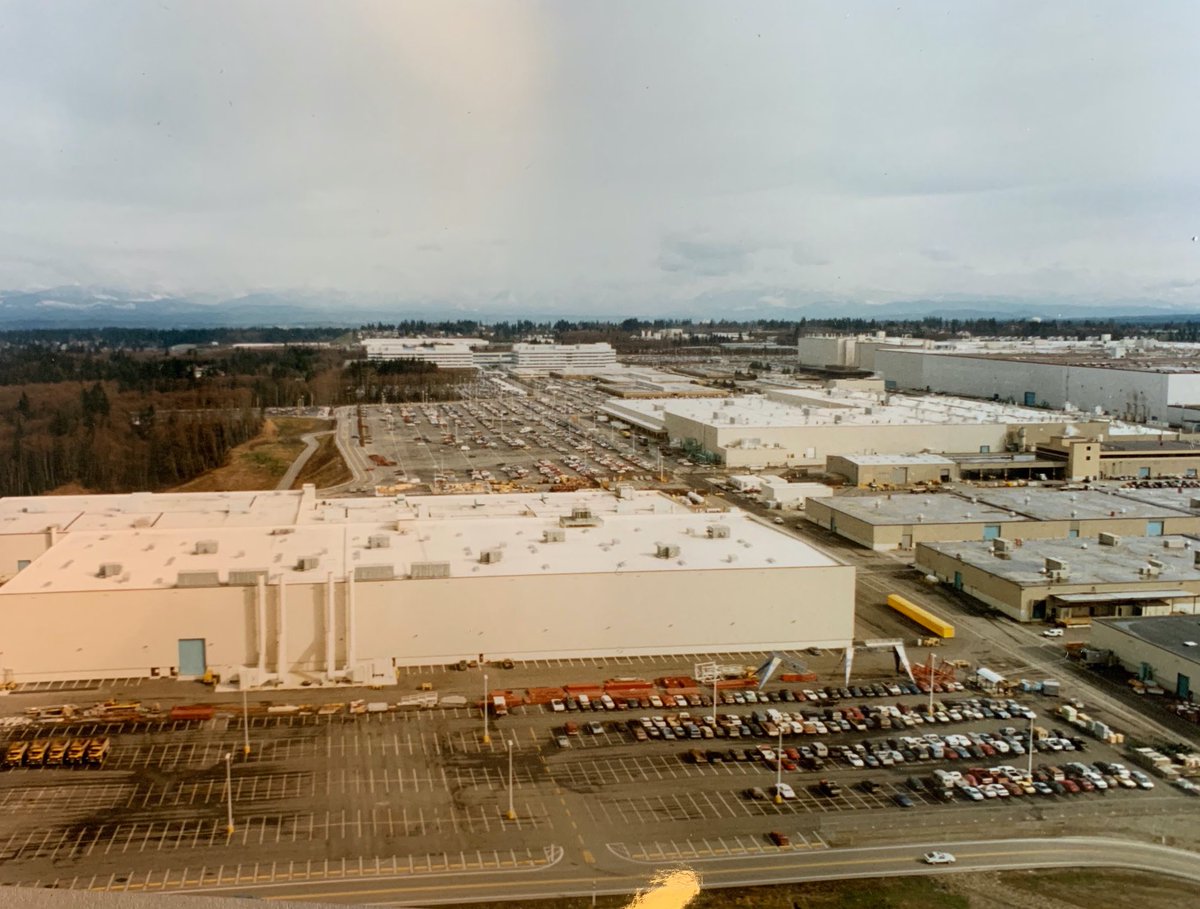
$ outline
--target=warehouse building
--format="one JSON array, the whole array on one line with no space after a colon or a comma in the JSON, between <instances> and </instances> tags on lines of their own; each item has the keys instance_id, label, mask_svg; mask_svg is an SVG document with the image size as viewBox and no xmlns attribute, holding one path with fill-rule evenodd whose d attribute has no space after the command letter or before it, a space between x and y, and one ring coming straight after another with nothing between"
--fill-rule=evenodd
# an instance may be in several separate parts
<instances>
[{"instance_id":1,"label":"warehouse building","mask_svg":"<svg viewBox=\"0 0 1200 909\"><path fill-rule=\"evenodd\" d=\"M1173 478L1194 479L1200 476L1200 443L1190 440L1159 436L1153 438L1119 437L1104 439L1069 437L1059 437L1037 444L1038 457L1058 462L1061 466L1063 477L1068 480Z\"/></svg>"},{"instance_id":2,"label":"warehouse building","mask_svg":"<svg viewBox=\"0 0 1200 909\"><path fill-rule=\"evenodd\" d=\"M1181 699L1192 700L1200 691L1200 618L1193 614L1184 616L1159 616L1144 618L1115 618L1098 620L1092 626L1089 645L1094 649L1109 651L1117 662L1144 681L1152 681Z\"/></svg>"},{"instance_id":3,"label":"warehouse building","mask_svg":"<svg viewBox=\"0 0 1200 909\"><path fill-rule=\"evenodd\" d=\"M512 361L515 371L528 373L544 373L563 370L592 371L614 366L616 362L615 350L606 342L578 344L550 344L516 343L512 345Z\"/></svg>"},{"instance_id":4,"label":"warehouse building","mask_svg":"<svg viewBox=\"0 0 1200 909\"><path fill-rule=\"evenodd\" d=\"M924 397L869 392L846 388L771 388L763 395L745 395L717 401L674 399L610 400L602 408L608 415L669 438L674 444L697 447L726 467L758 470L770 467L824 467L830 455L906 452L968 452L981 453L1030 450L1038 443L1063 434L1073 424L1077 431L1099 436L1110 428L1107 420L1079 421L1077 415L985 402L930 396Z\"/></svg>"},{"instance_id":5,"label":"warehouse building","mask_svg":"<svg viewBox=\"0 0 1200 909\"><path fill-rule=\"evenodd\" d=\"M208 670L247 681L392 683L396 666L478 658L537 658L845 647L853 637L854 570L740 511L700 513L662 494L633 492L396 498L321 499L308 487L296 492L99 496L0 500L0 547L11 576L0 589L0 676L7 681L145 676L198 677Z\"/></svg>"},{"instance_id":6,"label":"warehouse building","mask_svg":"<svg viewBox=\"0 0 1200 909\"><path fill-rule=\"evenodd\" d=\"M843 477L852 485L860 487L904 486L916 484L943 483L958 479L958 471L956 462L944 456L930 453L911 454L861 454L831 455L827 460L826 472Z\"/></svg>"},{"instance_id":7,"label":"warehouse building","mask_svg":"<svg viewBox=\"0 0 1200 909\"><path fill-rule=\"evenodd\" d=\"M1195 613L1200 592L1200 568L1196 563L1195 540L1183 537L1122 537L1106 534L1091 540L1037 540L1018 544L1011 540L918 543L914 567L1020 622L1045 620L1065 624L1086 624L1096 617L1167 615L1173 612Z\"/></svg>"},{"instance_id":8,"label":"warehouse building","mask_svg":"<svg viewBox=\"0 0 1200 909\"><path fill-rule=\"evenodd\" d=\"M414 360L432 363L440 368L473 369L477 367L473 349L486 347L489 342L479 338L442 338L411 337L407 338L369 338L362 341L368 360Z\"/></svg>"},{"instance_id":9,"label":"warehouse building","mask_svg":"<svg viewBox=\"0 0 1200 909\"><path fill-rule=\"evenodd\" d=\"M1095 490L1062 491L1033 487L976 490L970 497L954 493L902 494L879 496L841 496L808 504L806 518L859 544L877 550L908 549L921 542L996 539L1062 539L1094 537L1102 532L1133 536L1200 533L1200 511L1194 513L1162 504Z\"/></svg>"}]
</instances>

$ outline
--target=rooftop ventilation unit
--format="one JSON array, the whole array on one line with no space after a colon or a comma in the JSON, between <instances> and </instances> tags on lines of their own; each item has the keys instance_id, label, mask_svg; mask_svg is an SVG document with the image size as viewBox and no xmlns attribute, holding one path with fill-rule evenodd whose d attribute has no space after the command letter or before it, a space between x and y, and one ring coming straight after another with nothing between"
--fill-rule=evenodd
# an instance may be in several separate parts
<instances>
[{"instance_id":1,"label":"rooftop ventilation unit","mask_svg":"<svg viewBox=\"0 0 1200 909\"><path fill-rule=\"evenodd\" d=\"M627 485L617 486L616 493L618 499L633 499L635 496L635 491L634 487Z\"/></svg>"},{"instance_id":2,"label":"rooftop ventilation unit","mask_svg":"<svg viewBox=\"0 0 1200 909\"><path fill-rule=\"evenodd\" d=\"M261 578L265 582L268 576L268 571L265 569L240 569L238 570L230 570L228 574L227 583L231 586L255 586Z\"/></svg>"},{"instance_id":3,"label":"rooftop ventilation unit","mask_svg":"<svg viewBox=\"0 0 1200 909\"><path fill-rule=\"evenodd\" d=\"M319 565L319 558L314 556L304 557L298 559L295 565L295 570L300 571L306 571L315 570Z\"/></svg>"},{"instance_id":4,"label":"rooftop ventilation unit","mask_svg":"<svg viewBox=\"0 0 1200 909\"><path fill-rule=\"evenodd\" d=\"M375 534L368 537L367 548L372 549L377 549L390 548L390 537L385 534Z\"/></svg>"},{"instance_id":5,"label":"rooftop ventilation unit","mask_svg":"<svg viewBox=\"0 0 1200 909\"><path fill-rule=\"evenodd\" d=\"M730 535L730 529L727 525L717 524L710 524L706 530L707 536L712 539L727 539Z\"/></svg>"},{"instance_id":6,"label":"rooftop ventilation unit","mask_svg":"<svg viewBox=\"0 0 1200 909\"><path fill-rule=\"evenodd\" d=\"M678 558L680 551L680 546L673 544L656 543L656 555L658 558L665 559Z\"/></svg>"},{"instance_id":7,"label":"rooftop ventilation unit","mask_svg":"<svg viewBox=\"0 0 1200 909\"><path fill-rule=\"evenodd\" d=\"M376 581L393 580L395 576L394 567L391 565L365 565L361 566L357 566L354 571L354 577L355 581Z\"/></svg>"},{"instance_id":8,"label":"rooftop ventilation unit","mask_svg":"<svg viewBox=\"0 0 1200 909\"><path fill-rule=\"evenodd\" d=\"M216 554L218 550L218 541L214 540L202 540L195 543L194 554Z\"/></svg>"},{"instance_id":9,"label":"rooftop ventilation unit","mask_svg":"<svg viewBox=\"0 0 1200 909\"><path fill-rule=\"evenodd\" d=\"M991 540L991 548L994 553L1006 553L1011 552L1013 545L1011 541L1000 537L996 537Z\"/></svg>"},{"instance_id":10,"label":"rooftop ventilation unit","mask_svg":"<svg viewBox=\"0 0 1200 909\"><path fill-rule=\"evenodd\" d=\"M1116 534L1107 532L1100 532L1098 535L1098 541L1100 545L1117 547L1120 544L1121 540L1120 536Z\"/></svg>"},{"instance_id":11,"label":"rooftop ventilation unit","mask_svg":"<svg viewBox=\"0 0 1200 909\"><path fill-rule=\"evenodd\" d=\"M1161 572L1165 567L1165 563L1158 559L1151 556L1148 560L1148 567L1155 570L1157 572Z\"/></svg>"},{"instance_id":12,"label":"rooftop ventilation unit","mask_svg":"<svg viewBox=\"0 0 1200 909\"><path fill-rule=\"evenodd\" d=\"M450 577L450 562L413 562L410 567L409 575L411 579L441 579Z\"/></svg>"},{"instance_id":13,"label":"rooftop ventilation unit","mask_svg":"<svg viewBox=\"0 0 1200 909\"><path fill-rule=\"evenodd\" d=\"M560 526L565 527L594 527L601 526L603 522L598 517L594 516L589 508L585 506L575 506L572 510L571 516L564 515L560 517Z\"/></svg>"},{"instance_id":14,"label":"rooftop ventilation unit","mask_svg":"<svg viewBox=\"0 0 1200 909\"><path fill-rule=\"evenodd\" d=\"M219 573L215 571L187 571L177 573L176 587L186 588L207 587L215 587L220 586Z\"/></svg>"},{"instance_id":15,"label":"rooftop ventilation unit","mask_svg":"<svg viewBox=\"0 0 1200 909\"><path fill-rule=\"evenodd\" d=\"M1168 549L1186 549L1186 541L1179 538L1165 538L1163 542L1163 548Z\"/></svg>"},{"instance_id":16,"label":"rooftop ventilation unit","mask_svg":"<svg viewBox=\"0 0 1200 909\"><path fill-rule=\"evenodd\" d=\"M565 531L560 528L543 530L542 541L546 543L561 542L565 542L566 536Z\"/></svg>"},{"instance_id":17,"label":"rooftop ventilation unit","mask_svg":"<svg viewBox=\"0 0 1200 909\"><path fill-rule=\"evenodd\" d=\"M270 531L270 535L285 535L290 534L294 532L294 528L286 527L288 528L274 528Z\"/></svg>"},{"instance_id":18,"label":"rooftop ventilation unit","mask_svg":"<svg viewBox=\"0 0 1200 909\"><path fill-rule=\"evenodd\" d=\"M494 564L500 562L503 556L503 551L498 548L487 549L482 550L479 557L480 564Z\"/></svg>"},{"instance_id":19,"label":"rooftop ventilation unit","mask_svg":"<svg viewBox=\"0 0 1200 909\"><path fill-rule=\"evenodd\" d=\"M109 562L107 563L101 563L98 570L98 577L103 578L115 577L121 574L122 570L122 563Z\"/></svg>"},{"instance_id":20,"label":"rooftop ventilation unit","mask_svg":"<svg viewBox=\"0 0 1200 909\"><path fill-rule=\"evenodd\" d=\"M1050 557L1045 557L1044 564L1045 569L1047 572L1056 571L1063 571L1068 570L1068 564L1061 560Z\"/></svg>"}]
</instances>

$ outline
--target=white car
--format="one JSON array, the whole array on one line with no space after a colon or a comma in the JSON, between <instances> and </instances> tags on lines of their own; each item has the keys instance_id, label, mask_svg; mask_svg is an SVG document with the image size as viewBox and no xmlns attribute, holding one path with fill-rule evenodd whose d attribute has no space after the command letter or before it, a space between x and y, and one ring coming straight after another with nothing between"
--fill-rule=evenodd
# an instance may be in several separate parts
<instances>
[{"instance_id":1,"label":"white car","mask_svg":"<svg viewBox=\"0 0 1200 909\"><path fill-rule=\"evenodd\" d=\"M785 783L780 783L771 788L772 795L776 795L783 799L788 800L795 798L795 792L789 784Z\"/></svg>"},{"instance_id":2,"label":"white car","mask_svg":"<svg viewBox=\"0 0 1200 909\"><path fill-rule=\"evenodd\" d=\"M956 862L955 855L946 852L935 851L926 853L923 857L924 862L929 865L952 864Z\"/></svg>"},{"instance_id":3,"label":"white car","mask_svg":"<svg viewBox=\"0 0 1200 909\"><path fill-rule=\"evenodd\" d=\"M550 702L551 708L553 712L561 712L565 711L565 703L560 699L552 699Z\"/></svg>"},{"instance_id":4,"label":"white car","mask_svg":"<svg viewBox=\"0 0 1200 909\"><path fill-rule=\"evenodd\" d=\"M1042 637L1060 637L1064 636L1064 629L1060 627L1056 627L1050 628L1042 632Z\"/></svg>"}]
</instances>

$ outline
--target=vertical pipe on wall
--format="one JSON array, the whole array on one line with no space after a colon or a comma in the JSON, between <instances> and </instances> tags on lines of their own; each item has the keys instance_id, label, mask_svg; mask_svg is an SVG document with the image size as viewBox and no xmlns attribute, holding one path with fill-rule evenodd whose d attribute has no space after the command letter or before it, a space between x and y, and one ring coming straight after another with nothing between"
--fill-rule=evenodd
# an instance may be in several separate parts
<instances>
[{"instance_id":1,"label":"vertical pipe on wall","mask_svg":"<svg viewBox=\"0 0 1200 909\"><path fill-rule=\"evenodd\" d=\"M267 629L266 620L266 595L265 576L259 576L255 588L257 667L260 677L265 674L266 666L267 645L266 636Z\"/></svg>"},{"instance_id":2,"label":"vertical pipe on wall","mask_svg":"<svg viewBox=\"0 0 1200 909\"><path fill-rule=\"evenodd\" d=\"M336 630L335 625L333 572L328 572L325 589L325 648L326 676L328 680L333 680L335 676L335 652L334 647Z\"/></svg>"},{"instance_id":3,"label":"vertical pipe on wall","mask_svg":"<svg viewBox=\"0 0 1200 909\"><path fill-rule=\"evenodd\" d=\"M282 678L288 670L287 659L286 614L286 597L285 593L286 587L283 574L278 575L277 610L277 636L276 659L276 673Z\"/></svg>"},{"instance_id":4,"label":"vertical pipe on wall","mask_svg":"<svg viewBox=\"0 0 1200 909\"><path fill-rule=\"evenodd\" d=\"M355 586L353 568L346 576L346 635L345 668L347 675L353 675L356 656L355 636L356 620Z\"/></svg>"}]
</instances>

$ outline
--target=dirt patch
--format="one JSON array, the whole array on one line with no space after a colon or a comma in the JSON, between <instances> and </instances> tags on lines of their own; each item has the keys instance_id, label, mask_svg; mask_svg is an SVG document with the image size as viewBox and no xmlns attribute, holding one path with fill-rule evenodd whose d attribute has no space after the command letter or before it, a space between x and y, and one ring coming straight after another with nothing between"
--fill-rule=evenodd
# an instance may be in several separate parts
<instances>
[{"instance_id":1,"label":"dirt patch","mask_svg":"<svg viewBox=\"0 0 1200 909\"><path fill-rule=\"evenodd\" d=\"M177 487L173 491L194 492L273 489L305 446L301 436L307 433L332 428L332 421L303 418L283 417L266 420L258 436L231 450L225 464Z\"/></svg>"},{"instance_id":2,"label":"dirt patch","mask_svg":"<svg viewBox=\"0 0 1200 909\"><path fill-rule=\"evenodd\" d=\"M318 438L318 448L302 469L292 487L299 488L306 483L313 483L319 490L346 483L352 479L352 475L346 466L336 445L333 433Z\"/></svg>"}]
</instances>

